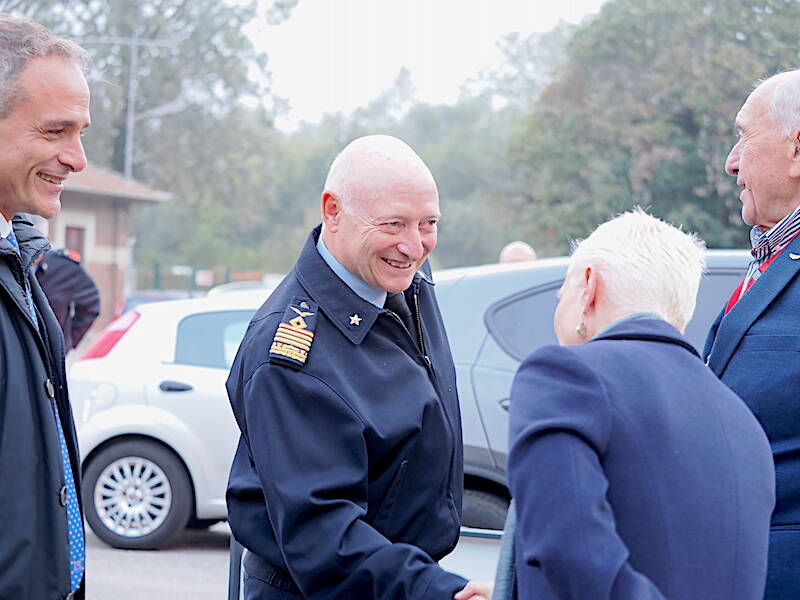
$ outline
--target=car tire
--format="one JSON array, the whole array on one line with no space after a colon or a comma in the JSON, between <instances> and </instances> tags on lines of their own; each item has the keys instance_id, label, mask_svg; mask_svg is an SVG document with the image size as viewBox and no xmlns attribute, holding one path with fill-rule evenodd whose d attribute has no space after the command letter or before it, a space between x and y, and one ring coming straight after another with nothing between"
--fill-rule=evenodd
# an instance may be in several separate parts
<instances>
[{"instance_id":1,"label":"car tire","mask_svg":"<svg viewBox=\"0 0 800 600\"><path fill-rule=\"evenodd\" d=\"M213 526L220 522L223 519L200 519L192 518L188 523L186 527L187 529L196 530L203 530L208 529Z\"/></svg>"},{"instance_id":2,"label":"car tire","mask_svg":"<svg viewBox=\"0 0 800 600\"><path fill-rule=\"evenodd\" d=\"M110 445L102 449L85 468L82 491L83 504L86 518L93 532L102 540L113 547L127 549L158 549L168 544L185 529L192 512L192 489L187 472L180 460L168 449L156 443L143 440L127 440Z\"/></svg>"},{"instance_id":3,"label":"car tire","mask_svg":"<svg viewBox=\"0 0 800 600\"><path fill-rule=\"evenodd\" d=\"M509 503L507 499L485 491L465 489L463 499L462 525L475 528L503 530Z\"/></svg>"}]
</instances>

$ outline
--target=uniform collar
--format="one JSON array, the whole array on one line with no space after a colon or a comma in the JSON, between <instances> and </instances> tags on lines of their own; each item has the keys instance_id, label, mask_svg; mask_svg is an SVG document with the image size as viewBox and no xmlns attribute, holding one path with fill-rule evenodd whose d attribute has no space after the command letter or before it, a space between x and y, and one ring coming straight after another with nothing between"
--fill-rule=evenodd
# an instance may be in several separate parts
<instances>
[{"instance_id":1,"label":"uniform collar","mask_svg":"<svg viewBox=\"0 0 800 600\"><path fill-rule=\"evenodd\" d=\"M338 276L320 254L317 248L317 243L320 237L321 226L317 226L310 234L295 266L295 271L299 281L311 298L342 333L355 344L360 344L379 316L388 311L366 300L358 294ZM412 286L419 285L421 281L431 283L428 275L421 269L414 277Z\"/></svg>"}]
</instances>

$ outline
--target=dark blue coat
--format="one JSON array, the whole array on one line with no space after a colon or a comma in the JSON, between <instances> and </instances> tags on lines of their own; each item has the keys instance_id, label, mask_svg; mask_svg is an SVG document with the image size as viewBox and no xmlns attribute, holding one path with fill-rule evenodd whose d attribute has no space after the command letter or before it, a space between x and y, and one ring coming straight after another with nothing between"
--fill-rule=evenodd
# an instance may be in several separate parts
<instances>
[{"instance_id":1,"label":"dark blue coat","mask_svg":"<svg viewBox=\"0 0 800 600\"><path fill-rule=\"evenodd\" d=\"M461 430L453 363L431 283L423 276L415 279L429 364L396 316L361 299L334 274L315 249L319 227L310 236L294 268L255 315L243 339L226 386L242 435L232 467L227 496L230 526L237 540L265 561L288 572L305 597L316 599L411 599L450 600L466 581L441 569L435 562L453 550L459 535L463 473ZM281 356L300 352L287 347L298 334L292 329L277 330L301 314L313 337L305 362Z\"/></svg>"},{"instance_id":2,"label":"dark blue coat","mask_svg":"<svg viewBox=\"0 0 800 600\"><path fill-rule=\"evenodd\" d=\"M79 453L66 384L63 343L61 330L33 273L34 260L49 248L48 242L30 222L18 217L12 222L20 248L19 257L6 238L0 239L0 600L64 599L70 591L69 552L66 510L60 500L64 477L57 427L49 391L54 392L56 406L60 416L80 500ZM23 276L29 280L40 326L39 331L35 328L19 283ZM82 586L75 598L84 598L84 590Z\"/></svg>"},{"instance_id":3,"label":"dark blue coat","mask_svg":"<svg viewBox=\"0 0 800 600\"><path fill-rule=\"evenodd\" d=\"M795 600L800 598L800 236L788 245L726 316L721 313L712 327L705 345L704 354L712 371L746 402L763 426L770 441L776 470L776 507L772 516L766 598L770 600Z\"/></svg>"},{"instance_id":4,"label":"dark blue coat","mask_svg":"<svg viewBox=\"0 0 800 600\"><path fill-rule=\"evenodd\" d=\"M633 600L760 600L765 582L769 519L774 500L772 462L766 437L748 408L705 367L694 349L672 326L655 318L623 321L582 346L545 346L524 359L512 386L509 473L511 491L517 505L517 574L520 599Z\"/></svg>"}]
</instances>

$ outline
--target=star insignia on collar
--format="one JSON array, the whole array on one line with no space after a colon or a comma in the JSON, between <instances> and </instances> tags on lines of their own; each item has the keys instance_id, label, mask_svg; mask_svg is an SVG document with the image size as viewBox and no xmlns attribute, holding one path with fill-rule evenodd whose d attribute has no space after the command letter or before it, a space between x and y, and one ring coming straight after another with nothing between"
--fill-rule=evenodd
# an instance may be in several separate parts
<instances>
[{"instance_id":1,"label":"star insignia on collar","mask_svg":"<svg viewBox=\"0 0 800 600\"><path fill-rule=\"evenodd\" d=\"M350 325L356 325L356 326L360 325L360 323L362 319L358 314L353 314L355 315L350 316Z\"/></svg>"}]
</instances>

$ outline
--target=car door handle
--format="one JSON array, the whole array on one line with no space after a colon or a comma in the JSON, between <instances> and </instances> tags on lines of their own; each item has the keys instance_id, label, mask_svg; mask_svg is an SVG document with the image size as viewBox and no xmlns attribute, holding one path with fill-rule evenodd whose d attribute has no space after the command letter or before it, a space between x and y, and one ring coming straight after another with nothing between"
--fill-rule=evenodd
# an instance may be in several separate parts
<instances>
[{"instance_id":1,"label":"car door handle","mask_svg":"<svg viewBox=\"0 0 800 600\"><path fill-rule=\"evenodd\" d=\"M498 402L502 409L503 409L508 412L509 411L510 399L508 398L504 398L506 399L503 399Z\"/></svg>"},{"instance_id":2,"label":"car door handle","mask_svg":"<svg viewBox=\"0 0 800 600\"><path fill-rule=\"evenodd\" d=\"M160 390L167 392L184 392L193 390L193 386L182 382L169 380L164 380L159 385Z\"/></svg>"}]
</instances>

